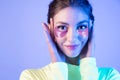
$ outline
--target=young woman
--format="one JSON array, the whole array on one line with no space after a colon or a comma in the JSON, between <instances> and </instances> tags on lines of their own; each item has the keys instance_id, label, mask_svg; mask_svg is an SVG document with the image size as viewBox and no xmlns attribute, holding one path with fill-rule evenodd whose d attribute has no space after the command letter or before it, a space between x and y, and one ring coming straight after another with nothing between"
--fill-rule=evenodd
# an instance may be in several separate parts
<instances>
[{"instance_id":1,"label":"young woman","mask_svg":"<svg viewBox=\"0 0 120 80\"><path fill-rule=\"evenodd\" d=\"M96 65L96 61L92 54L94 54L94 43L93 38L94 38L93 34L94 18L93 14L92 13L92 8L88 0L54 0L50 3L48 13L48 24L44 23L42 23L42 25L44 29L45 35L50 53L51 59L51 63L44 67L40 69L31 69L23 71L20 77L20 80L120 80L120 75L115 69L111 68L98 68Z\"/></svg>"}]
</instances>

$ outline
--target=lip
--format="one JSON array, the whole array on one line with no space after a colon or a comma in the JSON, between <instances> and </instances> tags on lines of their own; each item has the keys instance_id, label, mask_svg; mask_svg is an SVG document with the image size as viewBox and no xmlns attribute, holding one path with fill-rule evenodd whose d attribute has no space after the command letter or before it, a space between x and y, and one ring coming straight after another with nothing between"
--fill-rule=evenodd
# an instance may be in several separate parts
<instances>
[{"instance_id":1,"label":"lip","mask_svg":"<svg viewBox=\"0 0 120 80\"><path fill-rule=\"evenodd\" d=\"M70 50L74 50L80 45L65 45L65 47L66 47Z\"/></svg>"}]
</instances>

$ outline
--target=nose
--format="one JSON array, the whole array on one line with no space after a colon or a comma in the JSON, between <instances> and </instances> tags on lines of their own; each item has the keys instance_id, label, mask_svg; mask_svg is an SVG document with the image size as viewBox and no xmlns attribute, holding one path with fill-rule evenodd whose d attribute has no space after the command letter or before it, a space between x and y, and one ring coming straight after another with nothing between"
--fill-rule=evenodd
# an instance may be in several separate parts
<instances>
[{"instance_id":1,"label":"nose","mask_svg":"<svg viewBox=\"0 0 120 80\"><path fill-rule=\"evenodd\" d=\"M74 43L77 39L78 38L78 34L76 30L76 28L75 30L72 26L71 28L69 28L67 35L67 39L70 43Z\"/></svg>"}]
</instances>

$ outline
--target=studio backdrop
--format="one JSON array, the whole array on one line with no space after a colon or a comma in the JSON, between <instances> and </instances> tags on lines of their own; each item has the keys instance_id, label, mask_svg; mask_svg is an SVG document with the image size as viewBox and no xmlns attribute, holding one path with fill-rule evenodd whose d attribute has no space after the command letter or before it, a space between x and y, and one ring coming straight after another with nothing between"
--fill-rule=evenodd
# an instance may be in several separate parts
<instances>
[{"instance_id":1,"label":"studio backdrop","mask_svg":"<svg viewBox=\"0 0 120 80\"><path fill-rule=\"evenodd\" d=\"M50 57L47 45L45 39L43 31L41 24L43 22L47 22L47 15L48 5L51 0L0 0L0 80L19 80L20 73L25 69L32 68L40 68L50 63ZM95 17L95 22L94 26L95 30L95 52L94 56L95 56L97 61L97 65L100 67L113 67L117 69L120 73L120 4L119 6L120 2L119 0L90 0L91 3L93 7L93 13Z\"/></svg>"}]
</instances>

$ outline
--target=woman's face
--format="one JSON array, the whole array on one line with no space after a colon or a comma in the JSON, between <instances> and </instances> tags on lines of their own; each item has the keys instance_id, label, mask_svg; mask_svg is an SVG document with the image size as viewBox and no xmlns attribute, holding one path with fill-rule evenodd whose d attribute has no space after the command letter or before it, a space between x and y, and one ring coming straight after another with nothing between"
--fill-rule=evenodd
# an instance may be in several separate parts
<instances>
[{"instance_id":1,"label":"woman's face","mask_svg":"<svg viewBox=\"0 0 120 80\"><path fill-rule=\"evenodd\" d=\"M76 8L69 7L65 8L61 10L55 15L53 20L54 22L54 30L53 30L54 32L55 40L59 47L64 53L66 56L71 57L75 57L79 55L82 49L86 43L88 39L89 31L90 20L88 16L84 11L77 8Z\"/></svg>"}]
</instances>

